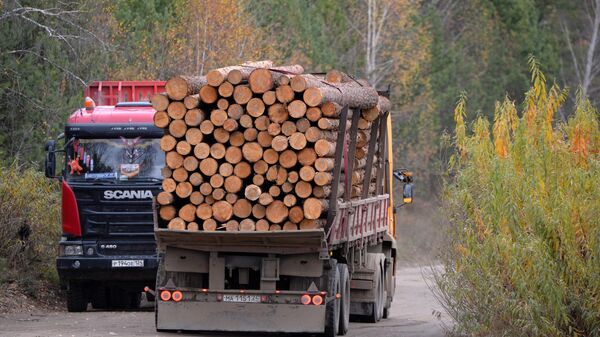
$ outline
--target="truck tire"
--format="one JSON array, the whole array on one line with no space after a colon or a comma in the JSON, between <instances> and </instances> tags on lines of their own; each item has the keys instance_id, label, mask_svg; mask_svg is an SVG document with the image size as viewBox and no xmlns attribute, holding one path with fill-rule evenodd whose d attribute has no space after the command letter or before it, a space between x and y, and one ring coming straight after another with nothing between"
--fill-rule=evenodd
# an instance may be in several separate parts
<instances>
[{"instance_id":1,"label":"truck tire","mask_svg":"<svg viewBox=\"0 0 600 337\"><path fill-rule=\"evenodd\" d=\"M367 317L368 322L373 323L380 321L383 315L383 311L385 303L385 295L383 278L381 264L377 263L377 268L374 275L375 291L375 298L373 303L372 301L372 309L371 314Z\"/></svg>"},{"instance_id":2,"label":"truck tire","mask_svg":"<svg viewBox=\"0 0 600 337\"><path fill-rule=\"evenodd\" d=\"M84 288L82 284L74 282L70 282L69 287L67 291L67 308L68 312L83 312L87 310L87 305L88 303Z\"/></svg>"},{"instance_id":3,"label":"truck tire","mask_svg":"<svg viewBox=\"0 0 600 337\"><path fill-rule=\"evenodd\" d=\"M325 329L324 336L328 337L332 337L337 336L339 329L340 314L339 305L340 300L337 300L335 295L337 294L340 288L340 274L338 268L334 265L330 272L328 283L329 286L327 290L327 294L330 300L326 301L326 312Z\"/></svg>"},{"instance_id":4,"label":"truck tire","mask_svg":"<svg viewBox=\"0 0 600 337\"><path fill-rule=\"evenodd\" d=\"M346 264L338 264L338 268L340 276L340 288L339 293L341 294L340 305L339 331L338 332L339 335L346 335L348 331L350 322L350 278L348 268Z\"/></svg>"}]
</instances>

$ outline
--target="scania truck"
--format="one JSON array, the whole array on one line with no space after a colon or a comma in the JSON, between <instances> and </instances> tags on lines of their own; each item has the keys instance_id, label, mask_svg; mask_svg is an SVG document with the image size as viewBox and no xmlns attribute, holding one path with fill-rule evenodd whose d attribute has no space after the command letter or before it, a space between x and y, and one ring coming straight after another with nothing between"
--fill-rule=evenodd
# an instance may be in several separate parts
<instances>
[{"instance_id":1,"label":"scania truck","mask_svg":"<svg viewBox=\"0 0 600 337\"><path fill-rule=\"evenodd\" d=\"M141 294L144 286L155 283L157 267L157 258L152 219L152 199L159 191L162 179L161 171L164 161L164 153L160 150L159 141L163 131L153 125L154 110L149 102L151 96L164 90L165 82L159 81L93 82L86 88L84 106L71 114L61 135L55 140L46 142L46 176L60 180L62 191L62 235L58 244L57 268L61 284L66 290L68 311L85 311L90 303L93 308L102 309L134 308L139 306Z\"/></svg>"}]
</instances>

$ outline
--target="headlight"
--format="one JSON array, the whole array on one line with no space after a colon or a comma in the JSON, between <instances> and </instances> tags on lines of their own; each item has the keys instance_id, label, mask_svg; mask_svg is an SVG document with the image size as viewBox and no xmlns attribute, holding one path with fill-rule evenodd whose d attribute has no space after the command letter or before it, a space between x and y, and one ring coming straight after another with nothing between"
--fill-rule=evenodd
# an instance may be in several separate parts
<instances>
[{"instance_id":1,"label":"headlight","mask_svg":"<svg viewBox=\"0 0 600 337\"><path fill-rule=\"evenodd\" d=\"M83 249L81 245L60 245L61 249L60 250L62 254L60 255L65 256L70 256L83 255Z\"/></svg>"}]
</instances>

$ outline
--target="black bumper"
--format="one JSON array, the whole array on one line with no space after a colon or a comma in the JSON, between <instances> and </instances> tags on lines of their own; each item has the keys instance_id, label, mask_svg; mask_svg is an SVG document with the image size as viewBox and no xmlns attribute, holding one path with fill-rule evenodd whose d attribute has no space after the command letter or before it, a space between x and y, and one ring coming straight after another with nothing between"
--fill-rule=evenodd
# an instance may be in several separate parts
<instances>
[{"instance_id":1,"label":"black bumper","mask_svg":"<svg viewBox=\"0 0 600 337\"><path fill-rule=\"evenodd\" d=\"M77 256L64 256L57 258L57 268L60 279L63 284L70 280L91 281L109 281L124 282L122 281L135 282L140 281L149 285L154 285L158 263L157 256L121 256L99 257ZM112 267L112 260L144 260L144 267Z\"/></svg>"}]
</instances>

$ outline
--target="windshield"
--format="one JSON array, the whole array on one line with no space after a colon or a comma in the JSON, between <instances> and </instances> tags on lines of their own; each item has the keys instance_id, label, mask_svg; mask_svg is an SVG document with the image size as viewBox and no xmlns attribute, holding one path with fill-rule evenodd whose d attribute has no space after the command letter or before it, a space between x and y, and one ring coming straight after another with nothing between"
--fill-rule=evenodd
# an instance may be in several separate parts
<instances>
[{"instance_id":1,"label":"windshield","mask_svg":"<svg viewBox=\"0 0 600 337\"><path fill-rule=\"evenodd\" d=\"M100 180L126 181L131 180L161 180L161 169L164 164L164 153L160 150L159 139L145 139L138 137L136 138L96 139L73 139L67 147L67 162L66 173L69 180L83 180L87 181Z\"/></svg>"}]
</instances>

